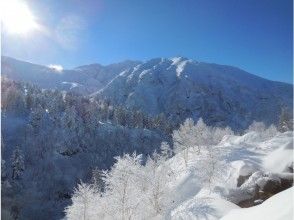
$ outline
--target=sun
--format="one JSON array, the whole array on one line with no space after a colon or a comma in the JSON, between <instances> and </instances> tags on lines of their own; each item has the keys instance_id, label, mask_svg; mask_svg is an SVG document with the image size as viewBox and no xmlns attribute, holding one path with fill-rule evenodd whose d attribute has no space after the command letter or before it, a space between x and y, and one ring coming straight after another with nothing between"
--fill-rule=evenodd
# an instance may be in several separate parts
<instances>
[{"instance_id":1,"label":"sun","mask_svg":"<svg viewBox=\"0 0 294 220\"><path fill-rule=\"evenodd\" d=\"M8 32L14 34L24 34L38 28L38 25L33 15L24 0L1 0L1 17L2 27Z\"/></svg>"}]
</instances>

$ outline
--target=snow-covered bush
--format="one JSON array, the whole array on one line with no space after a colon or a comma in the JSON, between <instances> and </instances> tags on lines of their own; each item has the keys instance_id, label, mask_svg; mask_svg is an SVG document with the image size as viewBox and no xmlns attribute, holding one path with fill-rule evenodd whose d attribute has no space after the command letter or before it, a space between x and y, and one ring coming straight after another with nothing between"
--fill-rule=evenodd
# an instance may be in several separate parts
<instances>
[{"instance_id":1,"label":"snow-covered bush","mask_svg":"<svg viewBox=\"0 0 294 220\"><path fill-rule=\"evenodd\" d=\"M65 210L66 215L67 219L74 220L94 220L99 219L104 216L100 216L101 211L97 211L102 207L100 205L99 207L100 201L100 192L91 184L80 183L75 189L71 201L72 199L72 205L68 206Z\"/></svg>"},{"instance_id":2,"label":"snow-covered bush","mask_svg":"<svg viewBox=\"0 0 294 220\"><path fill-rule=\"evenodd\" d=\"M139 180L139 176L141 165L141 155L136 155L135 153L131 155L126 154L121 157L116 157L116 162L110 171L105 173L105 191L103 201L105 205L103 206L106 214L112 219L136 219L139 213L138 207L142 200L142 196L140 190L137 186Z\"/></svg>"},{"instance_id":3,"label":"snow-covered bush","mask_svg":"<svg viewBox=\"0 0 294 220\"><path fill-rule=\"evenodd\" d=\"M146 164L143 168L141 173L142 177L139 185L141 188L141 192L143 196L143 200L140 207L141 212L146 219L158 218L159 217L163 218L173 201L173 194L169 185L171 183L175 176L170 166L166 162L168 154L161 155L154 153L152 157L148 157Z\"/></svg>"},{"instance_id":4,"label":"snow-covered bush","mask_svg":"<svg viewBox=\"0 0 294 220\"><path fill-rule=\"evenodd\" d=\"M257 139L264 140L271 137L275 136L278 132L277 127L273 125L268 126L270 127L266 127L266 125L262 122L258 122L254 121L252 123L245 132L246 133L254 132Z\"/></svg>"},{"instance_id":5,"label":"snow-covered bush","mask_svg":"<svg viewBox=\"0 0 294 220\"><path fill-rule=\"evenodd\" d=\"M126 154L121 157L116 157L116 162L109 172L105 172L100 176L104 181L105 188L103 192L100 191L96 184L87 184L81 183L75 190L72 199L72 204L65 209L66 218L70 220L81 219L99 219L103 218L110 219L149 219L164 216L172 202L172 196L171 189L167 186L174 178L172 170L166 163L167 155L160 155L155 152L152 157L148 157L145 166L141 165L141 155L131 154L133 155Z\"/></svg>"},{"instance_id":6,"label":"snow-covered bush","mask_svg":"<svg viewBox=\"0 0 294 220\"><path fill-rule=\"evenodd\" d=\"M186 166L187 168L189 157L189 151L195 152L200 155L202 148L211 146L216 145L221 141L224 136L233 134L233 132L229 127L223 128L214 128L206 125L201 117L195 125L193 119L189 118L181 125L179 129L174 131L172 137L173 137L174 147L175 153L179 153L182 154Z\"/></svg>"}]
</instances>

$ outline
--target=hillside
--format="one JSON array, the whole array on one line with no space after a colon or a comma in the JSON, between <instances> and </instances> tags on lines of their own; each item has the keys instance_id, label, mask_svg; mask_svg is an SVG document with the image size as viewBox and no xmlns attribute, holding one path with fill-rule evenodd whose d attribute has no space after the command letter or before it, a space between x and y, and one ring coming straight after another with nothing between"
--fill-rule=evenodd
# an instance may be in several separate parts
<instances>
[{"instance_id":1,"label":"hillside","mask_svg":"<svg viewBox=\"0 0 294 220\"><path fill-rule=\"evenodd\" d=\"M123 72L116 77L104 88L92 95L95 97L102 97L109 100L113 103L140 110L152 115L163 113L172 120L182 122L186 117L191 117L196 120L201 117L209 124L221 126L229 126L236 130L246 128L253 120L265 122L267 124L276 123L282 107L292 109L293 98L292 93L293 86L289 84L271 81L255 76L235 67L213 64L199 62L180 57L169 59L163 59L161 58L150 60L129 70Z\"/></svg>"},{"instance_id":2,"label":"hillside","mask_svg":"<svg viewBox=\"0 0 294 220\"><path fill-rule=\"evenodd\" d=\"M170 59L160 58L149 60L145 62L133 61L128 61L104 66L99 64L92 64L78 67L72 70L57 71L51 68L20 61L6 57L2 57L2 75L14 80L31 83L47 89L55 89L74 92L78 94L89 95L94 98L107 100L113 105L120 105L130 109L139 110L153 116L163 114L177 126L188 117L198 120L201 116L207 124L219 126L229 126L237 131L247 128L254 120L263 122L267 124L277 124L281 109L286 109L292 114L293 97L292 92L293 86L289 84L267 80L244 71L235 67L199 62L178 56Z\"/></svg>"},{"instance_id":3,"label":"hillside","mask_svg":"<svg viewBox=\"0 0 294 220\"><path fill-rule=\"evenodd\" d=\"M126 155L116 158L116 162L110 170L101 175L97 175L97 181L91 184L79 183L72 198L72 204L65 209L66 217L70 220L82 218L82 214L91 220L100 219L168 219L207 220L232 219L262 219L266 215L266 219L281 220L291 220L293 216L293 205L292 194L293 188L288 190L293 184L293 132L288 131L284 133L277 132L274 127L262 128L257 124L253 126L243 135L236 135L225 132L218 142L211 142L211 138L216 137L215 128L209 128L201 122L195 124L190 121L182 125L178 131L173 133L174 146L183 137L180 148L176 147L174 156L169 155L166 146L161 148L161 155L154 154L148 158L146 164L142 165L140 155ZM189 131L200 128L203 132L199 135ZM87 208L84 207L85 201L87 201ZM188 147L191 142L195 144ZM178 137L177 132L182 133ZM104 186L102 192L100 186Z\"/></svg>"},{"instance_id":4,"label":"hillside","mask_svg":"<svg viewBox=\"0 0 294 220\"><path fill-rule=\"evenodd\" d=\"M47 89L57 89L67 91L71 91L76 93L85 95L90 94L102 88L113 78L121 72L138 64L140 62L132 61L127 61L115 64L108 65L104 66L103 65L95 64L83 66L78 67L72 70L59 70L45 66L33 64L31 63L18 60L8 57L3 56L1 61L2 67L1 71L3 76L5 76L10 79L17 81L34 84L42 88Z\"/></svg>"}]
</instances>

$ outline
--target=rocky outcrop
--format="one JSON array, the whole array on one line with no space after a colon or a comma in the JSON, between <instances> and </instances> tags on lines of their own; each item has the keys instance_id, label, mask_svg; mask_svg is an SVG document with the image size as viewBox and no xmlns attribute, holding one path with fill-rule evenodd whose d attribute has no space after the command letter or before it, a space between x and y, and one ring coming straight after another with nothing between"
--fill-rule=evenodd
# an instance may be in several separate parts
<instances>
[{"instance_id":1,"label":"rocky outcrop","mask_svg":"<svg viewBox=\"0 0 294 220\"><path fill-rule=\"evenodd\" d=\"M282 173L278 174L266 172L257 171L248 177L242 176L238 178L238 183L244 182L238 188L230 192L230 200L238 205L243 208L248 207L254 206L260 204L272 196L276 194L293 186L293 173Z\"/></svg>"}]
</instances>

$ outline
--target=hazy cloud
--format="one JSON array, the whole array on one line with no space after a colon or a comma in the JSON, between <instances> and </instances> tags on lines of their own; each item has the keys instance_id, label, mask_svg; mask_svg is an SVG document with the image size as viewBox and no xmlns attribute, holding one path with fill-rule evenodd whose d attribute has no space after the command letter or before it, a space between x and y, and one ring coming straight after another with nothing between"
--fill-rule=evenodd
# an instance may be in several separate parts
<instances>
[{"instance_id":1,"label":"hazy cloud","mask_svg":"<svg viewBox=\"0 0 294 220\"><path fill-rule=\"evenodd\" d=\"M55 64L51 64L47 66L49 67L49 68L54 70L54 71L58 73L62 73L63 69L64 68L60 65Z\"/></svg>"},{"instance_id":2,"label":"hazy cloud","mask_svg":"<svg viewBox=\"0 0 294 220\"><path fill-rule=\"evenodd\" d=\"M72 50L77 48L79 45L81 41L82 37L82 35L86 27L86 23L81 17L73 15L63 17L58 24L55 30L55 36L57 41L64 49L68 49Z\"/></svg>"}]
</instances>

